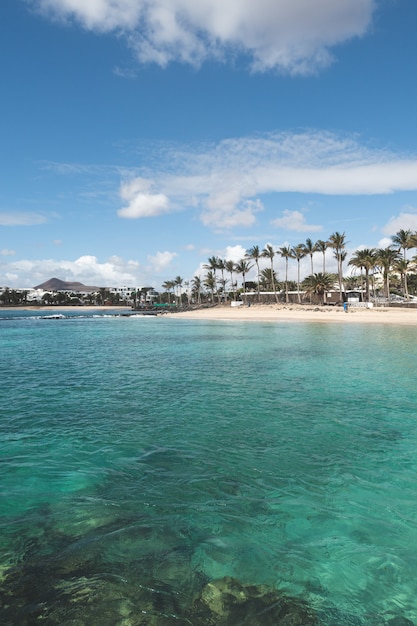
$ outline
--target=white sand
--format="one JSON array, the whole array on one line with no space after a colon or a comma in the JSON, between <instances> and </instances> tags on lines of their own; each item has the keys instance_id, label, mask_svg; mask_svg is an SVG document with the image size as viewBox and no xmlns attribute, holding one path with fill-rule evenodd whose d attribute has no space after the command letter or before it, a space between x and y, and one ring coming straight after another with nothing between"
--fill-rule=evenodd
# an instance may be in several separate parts
<instances>
[{"instance_id":1,"label":"white sand","mask_svg":"<svg viewBox=\"0 0 417 626\"><path fill-rule=\"evenodd\" d=\"M322 307L311 305L278 305L274 304L266 305L253 304L249 306L233 307L229 305L221 305L213 307L177 313L165 313L169 317L181 319L197 319L243 321L261 321L272 322L276 321L295 322L340 323L348 324L352 323L391 324L398 325L417 326L417 308L377 307L371 309L350 307L348 314L344 312L343 307L337 306ZM121 311L129 311L130 307L124 306L41 306L23 306L21 307L1 307L0 310L24 310L33 311L37 310L59 312L65 310L83 311L87 312L107 310L116 314Z\"/></svg>"},{"instance_id":2,"label":"white sand","mask_svg":"<svg viewBox=\"0 0 417 626\"><path fill-rule=\"evenodd\" d=\"M417 326L417 308L410 309L402 308L376 307L372 309L351 307L346 314L342 307L320 307L312 305L254 305L250 306L232 307L228 305L223 305L210 308L171 314L167 314L180 319L198 319L244 321L265 321L272 322L276 321L295 322L341 323L345 324L358 323L406 325Z\"/></svg>"}]
</instances>

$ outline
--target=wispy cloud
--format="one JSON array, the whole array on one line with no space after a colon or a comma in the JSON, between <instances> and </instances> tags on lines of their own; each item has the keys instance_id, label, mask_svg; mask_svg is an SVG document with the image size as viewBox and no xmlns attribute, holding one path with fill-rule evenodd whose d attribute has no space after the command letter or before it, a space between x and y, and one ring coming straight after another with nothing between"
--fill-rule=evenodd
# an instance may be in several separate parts
<instances>
[{"instance_id":1,"label":"wispy cloud","mask_svg":"<svg viewBox=\"0 0 417 626\"><path fill-rule=\"evenodd\" d=\"M42 224L47 222L47 218L41 214L25 212L13 211L9 211L5 212L0 212L0 226L30 226Z\"/></svg>"},{"instance_id":2,"label":"wispy cloud","mask_svg":"<svg viewBox=\"0 0 417 626\"><path fill-rule=\"evenodd\" d=\"M87 30L108 33L112 32L123 35L141 63L154 63L164 67L173 61L186 63L198 66L208 59L226 60L235 58L237 53L242 53L251 59L251 68L257 72L276 68L281 71L294 74L305 74L317 71L332 62L331 48L354 37L363 36L369 29L377 0L322 0L316 3L309 0L260 0L253 2L246 0L130 0L30 0L42 13L53 19L64 21L76 21Z\"/></svg>"},{"instance_id":3,"label":"wispy cloud","mask_svg":"<svg viewBox=\"0 0 417 626\"><path fill-rule=\"evenodd\" d=\"M157 159L147 159L158 164L151 171L143 169L143 175L121 183L120 196L128 204L119 211L120 217L137 218L186 209L197 211L202 222L208 228L225 230L240 226L247 227L255 223L257 213L263 210L267 194L295 193L333 195L377 195L417 189L417 157L400 155L383 150L372 150L361 144L356 137L342 137L327 132L307 131L298 133L272 133L264 136L229 139L213 145L169 146L159 150ZM306 225L301 212L281 216L281 225L292 225L292 230L319 230L319 225Z\"/></svg>"}]
</instances>

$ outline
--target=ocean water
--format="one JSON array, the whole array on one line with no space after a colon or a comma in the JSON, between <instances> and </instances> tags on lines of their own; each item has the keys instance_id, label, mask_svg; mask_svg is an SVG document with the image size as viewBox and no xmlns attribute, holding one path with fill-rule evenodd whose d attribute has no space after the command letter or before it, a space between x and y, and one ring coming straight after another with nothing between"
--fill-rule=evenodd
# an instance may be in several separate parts
<instances>
[{"instance_id":1,"label":"ocean water","mask_svg":"<svg viewBox=\"0 0 417 626\"><path fill-rule=\"evenodd\" d=\"M1 313L0 324L0 608L1 624L177 625L226 623L190 609L212 582L228 576L244 586L255 585L310 607L316 623L325 626L417 624L417 329L406 327L300 323L216 322L163 317L72 316L61 320ZM241 618L240 624L259 624L254 618Z\"/></svg>"}]
</instances>

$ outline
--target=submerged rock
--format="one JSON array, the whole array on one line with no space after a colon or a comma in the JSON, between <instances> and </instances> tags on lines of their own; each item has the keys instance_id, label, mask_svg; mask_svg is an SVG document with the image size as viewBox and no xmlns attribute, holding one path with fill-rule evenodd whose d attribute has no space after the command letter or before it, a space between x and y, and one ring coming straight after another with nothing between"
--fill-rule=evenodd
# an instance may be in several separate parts
<instances>
[{"instance_id":1,"label":"submerged rock","mask_svg":"<svg viewBox=\"0 0 417 626\"><path fill-rule=\"evenodd\" d=\"M314 612L303 602L285 596L276 591L263 586L245 585L230 577L226 577L207 584L193 605L190 616L192 623L197 623L201 626L234 626L238 625L259 626L316 626L318 622Z\"/></svg>"}]
</instances>

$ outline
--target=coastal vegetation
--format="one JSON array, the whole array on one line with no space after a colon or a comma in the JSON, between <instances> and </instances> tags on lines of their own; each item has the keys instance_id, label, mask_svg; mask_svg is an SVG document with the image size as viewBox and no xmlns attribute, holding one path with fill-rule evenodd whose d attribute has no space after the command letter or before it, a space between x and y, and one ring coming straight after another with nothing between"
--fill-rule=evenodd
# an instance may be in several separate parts
<instances>
[{"instance_id":1,"label":"coastal vegetation","mask_svg":"<svg viewBox=\"0 0 417 626\"><path fill-rule=\"evenodd\" d=\"M232 301L255 302L335 304L346 300L348 291L356 291L363 302L388 301L394 299L408 303L417 296L417 233L407 229L402 229L392 236L390 245L383 248L359 248L350 252L345 232L334 232L325 240L320 239L315 242L309 237L302 243L278 247L268 242L262 250L257 244L248 248L242 258L236 261L213 255L202 266L202 274L197 272L189 281L178 275L173 280L165 280L159 293L152 287L125 289L93 288L84 290L59 288L46 290L35 303L27 298L30 290L3 288L0 293L0 306L25 306L31 303L62 306L80 305L113 306L131 306L135 308L151 305L181 306L215 304ZM278 258L285 262L282 278L278 273L276 267ZM332 258L336 271L328 273L327 268ZM247 280L250 272L255 273L255 280ZM290 268L297 280L289 280ZM307 266L308 270L303 277L302 272ZM413 248L416 254L410 255Z\"/></svg>"},{"instance_id":2,"label":"coastal vegetation","mask_svg":"<svg viewBox=\"0 0 417 626\"><path fill-rule=\"evenodd\" d=\"M365 302L388 300L394 298L408 302L417 294L417 254L408 260L407 252L413 248L417 249L417 233L410 230L400 230L393 236L391 245L384 248L358 248L348 257L348 242L345 233L334 232L327 239L314 241L308 237L305 242L290 246L276 247L269 243L261 250L257 244L249 248L243 258L235 262L212 255L202 267L207 272L202 276L195 276L191 284L191 301L198 304L206 302L218 303L239 298L246 302L250 293L252 302L314 302L327 305L327 294L333 293L332 303L345 301L347 291L359 292L361 300ZM281 281L274 264L277 258L285 259L285 273ZM336 263L336 273L326 272L326 260L329 261L329 250ZM302 260L309 258L309 273L302 278ZM296 281L288 279L291 261L296 265ZM247 281L247 275L252 269L256 269L256 281ZM314 263L321 254L321 272L316 272ZM185 303L184 294L177 294L177 303ZM269 267L264 265L269 262Z\"/></svg>"}]
</instances>

